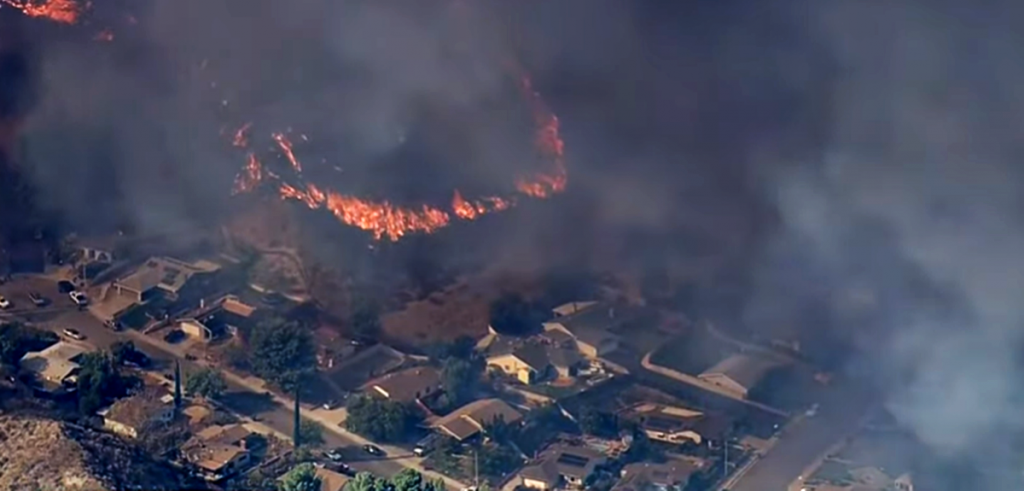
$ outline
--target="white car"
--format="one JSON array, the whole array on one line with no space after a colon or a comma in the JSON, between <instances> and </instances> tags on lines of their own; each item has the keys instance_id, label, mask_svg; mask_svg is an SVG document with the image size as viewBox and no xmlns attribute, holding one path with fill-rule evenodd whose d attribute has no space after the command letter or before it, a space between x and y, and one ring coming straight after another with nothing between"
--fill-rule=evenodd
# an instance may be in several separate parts
<instances>
[{"instance_id":1,"label":"white car","mask_svg":"<svg viewBox=\"0 0 1024 491\"><path fill-rule=\"evenodd\" d=\"M0 309L7 309L11 307L12 303L5 297L1 295L0 296Z\"/></svg>"},{"instance_id":2,"label":"white car","mask_svg":"<svg viewBox=\"0 0 1024 491\"><path fill-rule=\"evenodd\" d=\"M69 292L69 297L75 304L80 306L84 306L88 304L88 299L85 293L77 290L72 290L74 291Z\"/></svg>"},{"instance_id":3,"label":"white car","mask_svg":"<svg viewBox=\"0 0 1024 491\"><path fill-rule=\"evenodd\" d=\"M66 336L72 339L81 341L85 339L84 335L83 335L78 331L74 329L69 328L65 328L62 332Z\"/></svg>"}]
</instances>

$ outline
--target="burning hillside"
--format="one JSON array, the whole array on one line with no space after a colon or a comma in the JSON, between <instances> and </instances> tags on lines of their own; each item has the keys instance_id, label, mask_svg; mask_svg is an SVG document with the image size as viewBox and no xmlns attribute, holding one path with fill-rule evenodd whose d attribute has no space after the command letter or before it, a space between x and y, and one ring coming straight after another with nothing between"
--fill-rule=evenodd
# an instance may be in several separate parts
<instances>
[{"instance_id":1,"label":"burning hillside","mask_svg":"<svg viewBox=\"0 0 1024 491\"><path fill-rule=\"evenodd\" d=\"M466 221L514 207L521 198L547 198L566 189L567 178L563 143L559 131L559 118L550 111L524 71L514 68L505 70L518 80L518 89L532 116L534 127L534 155L545 164L545 170L525 172L507 185L507 192L497 195L469 196L458 188L449 191L450 201L441 207L438 203L404 204L405 200L368 198L341 191L310 176L301 158L306 136L294 140L292 130L270 132L268 136L275 153L288 164L285 170L267 164L267 152L258 147L265 142L253 133L254 123L246 123L235 131L230 143L244 152L243 165L234 180L232 195L268 189L283 199L297 201L313 209L327 210L345 224L370 232L374 239L396 241L410 233L431 233L458 220ZM69 24L77 23L92 4L70 0L0 0L4 4L19 10L28 16ZM109 29L104 29L92 39L109 42L114 40L114 33ZM203 59L199 70L206 69L209 60ZM218 80L210 80L210 87L219 87ZM221 104L228 106L231 101L224 99Z\"/></svg>"},{"instance_id":2,"label":"burning hillside","mask_svg":"<svg viewBox=\"0 0 1024 491\"><path fill-rule=\"evenodd\" d=\"M474 220L486 214L503 211L516 205L518 197L512 194L503 196L485 196L466 199L458 189L453 191L449 208L443 209L425 204L418 207L402 207L387 201L373 201L323 188L304 179L302 163L296 155L295 146L285 133L275 132L271 137L281 155L288 163L295 180L289 180L266 168L256 153L250 150L252 123L246 123L234 133L231 144L246 151L245 165L235 180L234 193L250 192L262 186L274 187L280 198L299 201L313 209L327 209L343 223L368 231L378 240L385 238L395 241L410 233L430 233L447 226L454 220ZM537 128L535 138L536 151L550 164L550 171L519 177L513 187L519 195L534 198L546 198L565 189L567 177L564 155L564 143L560 137L558 117L548 110L539 94L533 89L529 78L523 76L520 88L532 111Z\"/></svg>"}]
</instances>

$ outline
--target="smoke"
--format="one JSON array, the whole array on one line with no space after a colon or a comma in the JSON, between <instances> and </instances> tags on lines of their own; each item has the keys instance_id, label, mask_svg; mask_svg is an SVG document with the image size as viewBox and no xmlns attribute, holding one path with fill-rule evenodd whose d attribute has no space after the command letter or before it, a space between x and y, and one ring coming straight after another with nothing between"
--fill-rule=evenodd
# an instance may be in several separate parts
<instances>
[{"instance_id":1,"label":"smoke","mask_svg":"<svg viewBox=\"0 0 1024 491\"><path fill-rule=\"evenodd\" d=\"M811 9L810 28L832 54L836 68L825 141L818 156L805 157L801 164L781 166L753 156L769 168L764 183L778 210L782 226L765 251L755 291L746 311L748 321L768 325L800 312L822 311L832 327L860 348L863 356L847 365L871 376L887 391L887 403L901 421L932 447L948 455L968 456L982 448L989 463L1003 457L1019 462L1004 446L1021 427L1019 413L1022 392L1019 380L1024 315L1019 306L1024 290L1024 240L1019 133L1022 109L1018 86L1023 76L1015 54L1021 49L1019 5L992 1L983 5L942 2L822 2Z\"/></svg>"}]
</instances>

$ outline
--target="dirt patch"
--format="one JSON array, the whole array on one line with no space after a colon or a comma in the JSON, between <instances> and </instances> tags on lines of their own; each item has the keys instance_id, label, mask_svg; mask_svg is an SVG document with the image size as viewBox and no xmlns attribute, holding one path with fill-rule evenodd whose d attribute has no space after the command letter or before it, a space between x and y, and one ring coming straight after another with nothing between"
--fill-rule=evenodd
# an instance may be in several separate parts
<instances>
[{"instance_id":1,"label":"dirt patch","mask_svg":"<svg viewBox=\"0 0 1024 491\"><path fill-rule=\"evenodd\" d=\"M461 280L442 291L434 293L423 300L408 303L405 309L382 316L382 323L385 335L401 343L416 346L425 346L441 341L450 341L462 336L477 338L486 335L489 322L489 305L498 295L497 289L481 281L471 281Z\"/></svg>"}]
</instances>

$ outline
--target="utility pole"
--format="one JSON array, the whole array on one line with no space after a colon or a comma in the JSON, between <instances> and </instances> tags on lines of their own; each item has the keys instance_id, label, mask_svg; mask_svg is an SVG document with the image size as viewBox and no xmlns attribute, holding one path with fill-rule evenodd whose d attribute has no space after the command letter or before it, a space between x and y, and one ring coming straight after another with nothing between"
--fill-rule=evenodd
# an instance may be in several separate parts
<instances>
[{"instance_id":1,"label":"utility pole","mask_svg":"<svg viewBox=\"0 0 1024 491\"><path fill-rule=\"evenodd\" d=\"M474 449L474 491L479 491L479 483L478 462L478 449Z\"/></svg>"},{"instance_id":2,"label":"utility pole","mask_svg":"<svg viewBox=\"0 0 1024 491\"><path fill-rule=\"evenodd\" d=\"M181 379L180 362L177 360L175 360L174 385L174 401L175 409L180 409L182 402L182 394Z\"/></svg>"},{"instance_id":3,"label":"utility pole","mask_svg":"<svg viewBox=\"0 0 1024 491\"><path fill-rule=\"evenodd\" d=\"M299 387L297 382L294 397L294 410L293 433L293 440L294 448L298 449L301 443L301 436L300 431L301 421L300 408Z\"/></svg>"}]
</instances>

